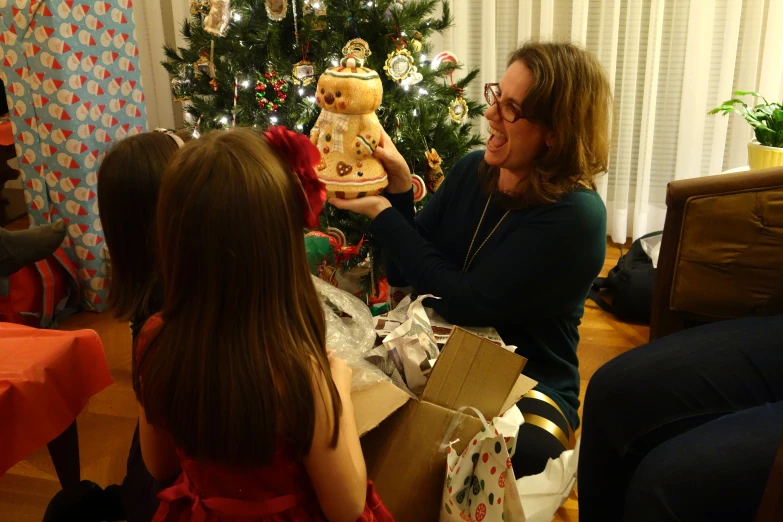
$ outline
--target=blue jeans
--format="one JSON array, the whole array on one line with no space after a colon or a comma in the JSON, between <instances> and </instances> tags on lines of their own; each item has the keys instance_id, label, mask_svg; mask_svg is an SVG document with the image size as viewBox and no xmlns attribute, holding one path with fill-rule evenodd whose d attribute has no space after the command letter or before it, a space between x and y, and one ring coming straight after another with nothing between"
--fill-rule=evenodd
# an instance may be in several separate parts
<instances>
[{"instance_id":1,"label":"blue jeans","mask_svg":"<svg viewBox=\"0 0 783 522\"><path fill-rule=\"evenodd\" d=\"M681 332L632 350L605 365L593 376L586 393L579 472L580 522L753 521L783 432L783 316L720 322Z\"/></svg>"}]
</instances>

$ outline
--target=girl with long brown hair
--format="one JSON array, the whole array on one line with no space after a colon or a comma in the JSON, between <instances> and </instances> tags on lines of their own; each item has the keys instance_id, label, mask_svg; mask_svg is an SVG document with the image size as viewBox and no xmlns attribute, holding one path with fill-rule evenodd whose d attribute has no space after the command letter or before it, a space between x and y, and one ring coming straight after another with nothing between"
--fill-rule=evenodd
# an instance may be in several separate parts
<instances>
[{"instance_id":1,"label":"girl with long brown hair","mask_svg":"<svg viewBox=\"0 0 783 522\"><path fill-rule=\"evenodd\" d=\"M156 209L160 185L164 170L176 151L193 135L188 131L173 132L162 130L158 132L149 132L129 137L116 143L107 153L100 166L98 180L98 197L101 210L101 220L111 263L111 284L108 296L108 309L116 319L130 322L132 340L136 338L147 319L162 308L163 294L156 245ZM137 423L127 461L126 475L120 491L125 518L130 522L148 522L157 509L157 492L169 484L156 482L144 466L139 439L139 427Z\"/></svg>"},{"instance_id":2,"label":"girl with long brown hair","mask_svg":"<svg viewBox=\"0 0 783 522\"><path fill-rule=\"evenodd\" d=\"M320 521L391 520L368 482L350 399L350 370L342 359L329 358L325 348L325 318L307 267L302 228L314 221L326 195L313 170L319 153L305 137L275 127L263 137L248 129L211 133L183 147L164 174L157 214L158 249L165 295L163 310L146 323L136 347L134 386L140 405L142 449L145 463L155 478L178 477L173 487L163 491L155 521Z\"/></svg>"}]
</instances>

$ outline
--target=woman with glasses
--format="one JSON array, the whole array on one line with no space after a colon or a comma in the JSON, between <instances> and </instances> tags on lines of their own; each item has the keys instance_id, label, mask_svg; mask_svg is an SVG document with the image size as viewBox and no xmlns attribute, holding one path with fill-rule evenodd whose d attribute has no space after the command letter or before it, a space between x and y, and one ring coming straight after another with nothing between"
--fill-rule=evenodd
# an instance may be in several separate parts
<instances>
[{"instance_id":1,"label":"woman with glasses","mask_svg":"<svg viewBox=\"0 0 783 522\"><path fill-rule=\"evenodd\" d=\"M501 83L485 85L489 134L486 150L469 153L456 164L427 205L414 217L410 169L385 133L374 155L384 163L390 180L384 197L331 201L337 206L371 217L371 233L383 250L388 280L392 286L411 286L418 294L432 294L442 298L428 303L448 321L461 326L494 326L505 342L528 360L524 372L540 384L518 404L526 417L513 461L516 477L542 472L548 458L557 457L571 442L570 433L579 426L578 328L588 290L604 264L606 239L606 210L594 186L594 178L608 167L611 94L607 77L597 58L573 45L561 43L528 43L513 53Z\"/></svg>"}]
</instances>

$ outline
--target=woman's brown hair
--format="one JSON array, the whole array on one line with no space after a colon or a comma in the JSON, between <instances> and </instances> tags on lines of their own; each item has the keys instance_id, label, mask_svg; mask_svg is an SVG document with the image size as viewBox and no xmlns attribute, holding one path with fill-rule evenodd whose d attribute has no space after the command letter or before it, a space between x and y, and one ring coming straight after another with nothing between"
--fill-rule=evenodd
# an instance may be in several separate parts
<instances>
[{"instance_id":1,"label":"woman's brown hair","mask_svg":"<svg viewBox=\"0 0 783 522\"><path fill-rule=\"evenodd\" d=\"M268 465L280 443L296 455L307 455L313 438L315 415L314 371L325 375L334 409L333 445L337 440L341 403L333 382L325 349L325 318L307 266L303 235L303 200L296 179L265 138L248 129L210 133L186 145L171 162L164 175L158 206L158 243L165 293L162 326L134 365L134 389L150 423L166 428L177 446L190 457L237 465Z\"/></svg>"},{"instance_id":2,"label":"woman's brown hair","mask_svg":"<svg viewBox=\"0 0 783 522\"><path fill-rule=\"evenodd\" d=\"M528 42L510 55L508 66L520 60L532 71L533 82L522 103L522 113L529 121L540 124L555 134L554 145L536 161L523 193L514 203L518 206L542 205L556 202L565 194L581 186L595 188L595 177L608 169L610 142L610 123L612 111L611 87L605 70L594 55L570 43L540 42ZM485 190L491 192L496 188L499 170L482 162L481 175Z\"/></svg>"},{"instance_id":3,"label":"woman's brown hair","mask_svg":"<svg viewBox=\"0 0 783 522\"><path fill-rule=\"evenodd\" d=\"M108 151L99 168L98 195L102 226L111 260L111 278L107 304L116 318L127 321L136 316L145 317L157 311L159 296L155 296L160 277L157 262L155 230L155 215L159 189L163 173L168 163L178 148L177 144L171 137L159 132L149 132L126 138L118 142ZM177 133L184 140L188 139L191 133Z\"/></svg>"}]
</instances>

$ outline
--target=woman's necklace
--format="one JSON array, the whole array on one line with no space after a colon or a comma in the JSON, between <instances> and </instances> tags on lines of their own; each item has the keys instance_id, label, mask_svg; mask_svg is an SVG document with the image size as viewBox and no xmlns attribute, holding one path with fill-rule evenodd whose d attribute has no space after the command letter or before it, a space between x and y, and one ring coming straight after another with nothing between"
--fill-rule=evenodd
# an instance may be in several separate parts
<instances>
[{"instance_id":1,"label":"woman's necklace","mask_svg":"<svg viewBox=\"0 0 783 522\"><path fill-rule=\"evenodd\" d=\"M471 253L479 231L482 224L492 198L492 195L490 194L473 237L466 255L465 261L463 267L463 272L466 272L478 253L498 228L505 218L509 213L509 210L506 211L495 226L490 232L484 240L478 247L475 252L471 255Z\"/></svg>"}]
</instances>

